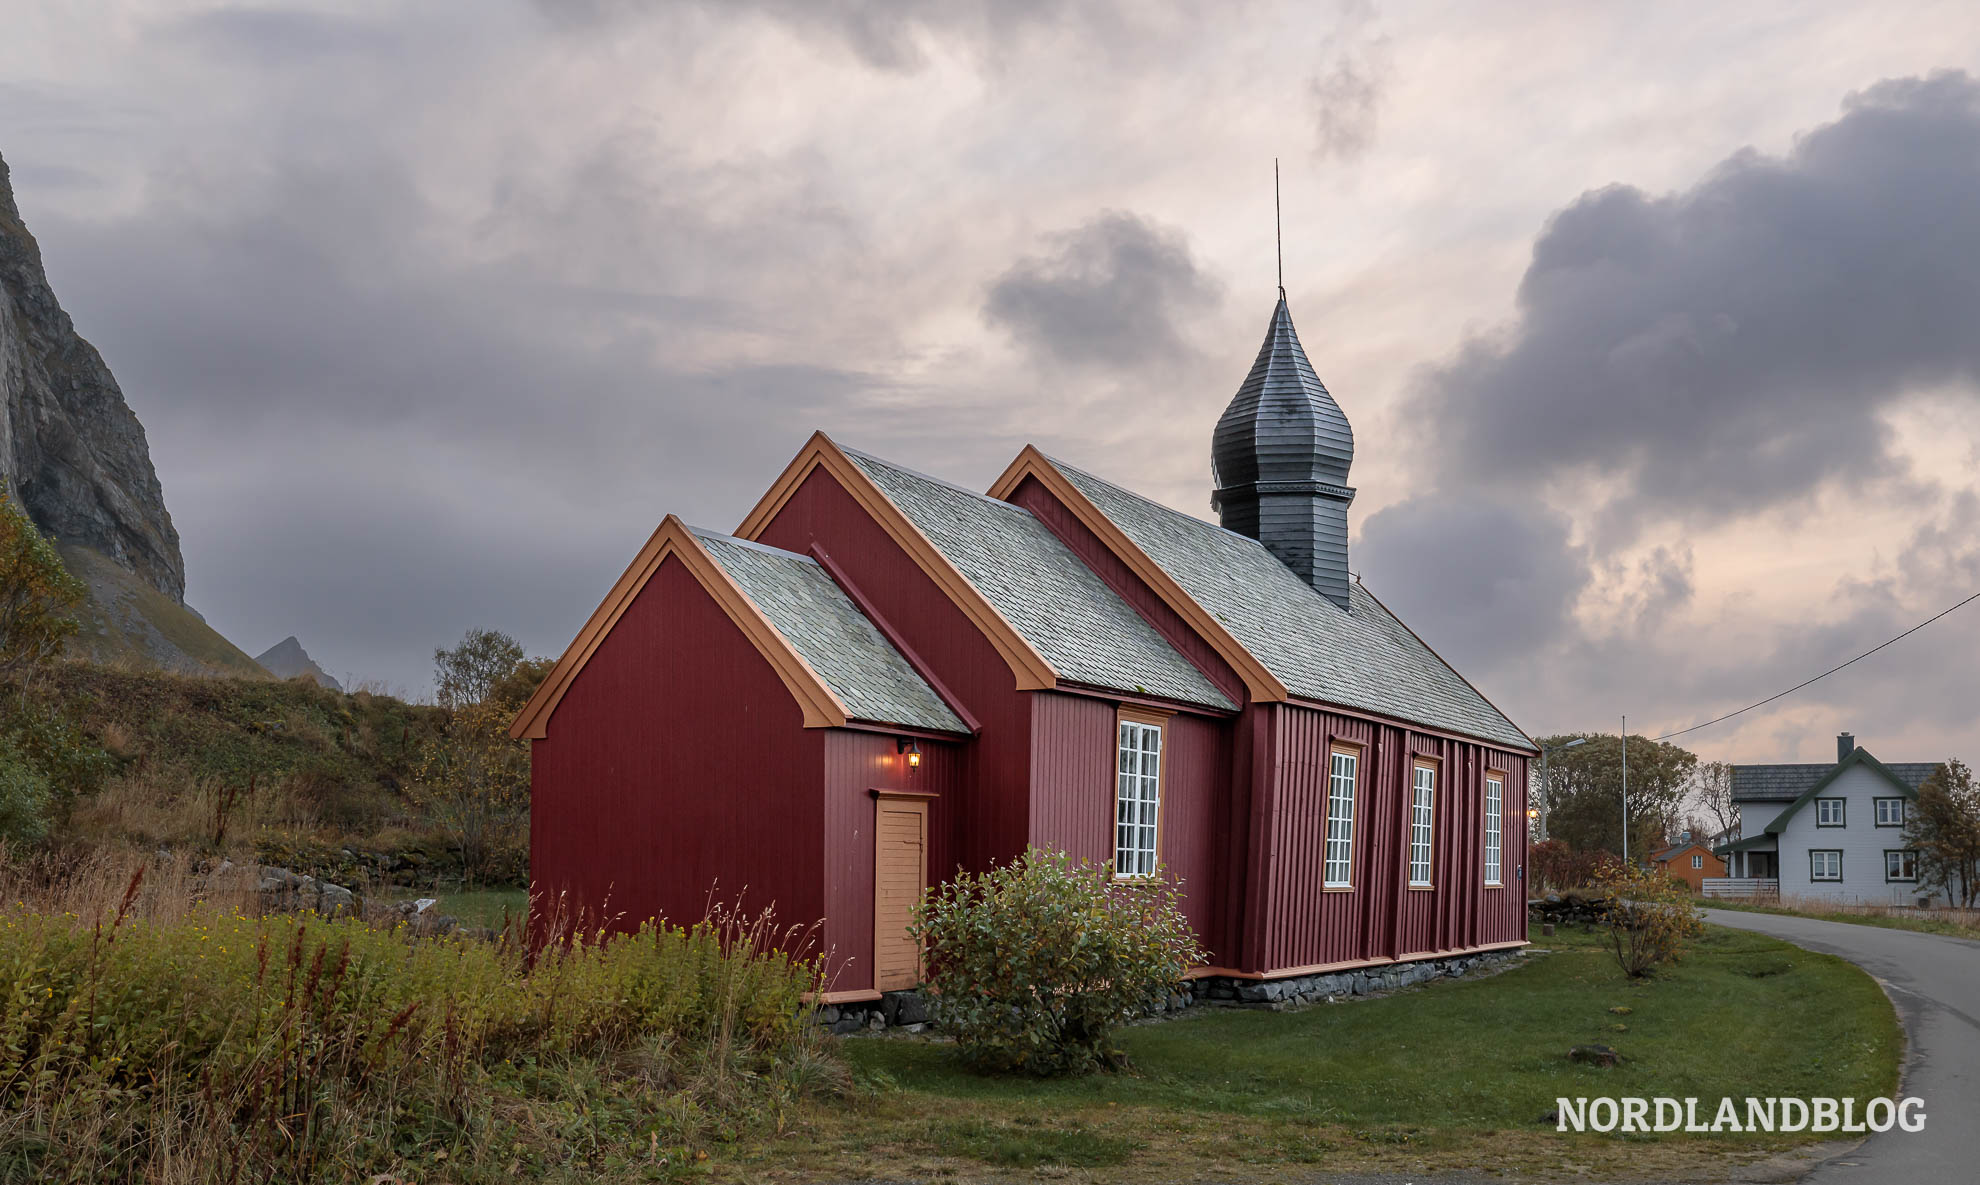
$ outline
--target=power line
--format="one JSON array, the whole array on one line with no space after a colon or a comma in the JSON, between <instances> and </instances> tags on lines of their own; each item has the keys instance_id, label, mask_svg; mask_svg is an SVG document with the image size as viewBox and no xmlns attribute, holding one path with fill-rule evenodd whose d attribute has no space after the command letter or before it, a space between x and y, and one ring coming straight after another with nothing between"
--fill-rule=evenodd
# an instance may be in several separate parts
<instances>
[{"instance_id":1,"label":"power line","mask_svg":"<svg viewBox=\"0 0 1980 1185\"><path fill-rule=\"evenodd\" d=\"M1783 698L1882 650L1971 603L1980 599L1979 591L1945 610L1876 646L1799 684L1735 711L1687 728L1664 734L1654 739L1660 741L1687 734L1727 720Z\"/></svg>"}]
</instances>

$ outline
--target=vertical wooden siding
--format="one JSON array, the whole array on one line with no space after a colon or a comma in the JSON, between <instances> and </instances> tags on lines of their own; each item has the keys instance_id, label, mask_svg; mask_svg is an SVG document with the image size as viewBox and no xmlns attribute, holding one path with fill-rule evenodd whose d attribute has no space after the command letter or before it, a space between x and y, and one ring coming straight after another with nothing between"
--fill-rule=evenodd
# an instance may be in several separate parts
<instances>
[{"instance_id":1,"label":"vertical wooden siding","mask_svg":"<svg viewBox=\"0 0 1980 1185\"><path fill-rule=\"evenodd\" d=\"M1248 915L1259 929L1245 948L1261 973L1367 959L1418 956L1518 940L1524 937L1525 758L1487 746L1415 733L1401 725L1375 722L1297 705L1276 705L1266 744L1274 772L1265 793L1272 801L1255 828L1256 842L1268 848L1251 883L1259 896ZM1351 891L1328 891L1322 886L1327 803L1328 754L1337 742L1361 749ZM1409 805L1414 761L1428 757L1439 768L1433 823L1432 888L1415 890L1408 886ZM1489 768L1506 774L1502 824L1502 887L1484 885L1484 775Z\"/></svg>"},{"instance_id":2,"label":"vertical wooden siding","mask_svg":"<svg viewBox=\"0 0 1980 1185\"><path fill-rule=\"evenodd\" d=\"M1037 691L1033 698L1030 844L1061 850L1104 868L1113 861L1118 704L1101 698ZM1163 723L1163 760L1157 855L1169 873L1183 883L1185 913L1204 944L1220 957L1224 935L1225 859L1231 721L1183 713L1171 716Z\"/></svg>"},{"instance_id":3,"label":"vertical wooden siding","mask_svg":"<svg viewBox=\"0 0 1980 1185\"><path fill-rule=\"evenodd\" d=\"M769 665L679 562L669 558L649 581L566 693L532 751L531 874L537 896L564 894L567 905L626 929L655 916L686 925L700 919L711 899L755 909L773 905L783 921L810 922L823 911L821 762L824 732L803 729L801 711Z\"/></svg>"},{"instance_id":4,"label":"vertical wooden siding","mask_svg":"<svg viewBox=\"0 0 1980 1185\"><path fill-rule=\"evenodd\" d=\"M873 987L874 941L873 924L875 789L926 791L936 795L929 803L930 844L928 866L931 883L953 872L953 843L939 839L954 830L953 820L963 756L960 746L922 739L923 766L910 772L898 753L895 737L871 732L834 729L824 732L824 837L825 896L823 945L828 955L827 973L830 991L864 990Z\"/></svg>"},{"instance_id":5,"label":"vertical wooden siding","mask_svg":"<svg viewBox=\"0 0 1980 1185\"><path fill-rule=\"evenodd\" d=\"M877 610L981 723L981 734L968 746L954 806L941 823L932 818L931 868L951 869L959 862L976 869L1022 850L1027 836L1030 710L1026 694L1018 691L1010 667L968 619L827 471L812 471L759 535L761 543L801 553L819 544Z\"/></svg>"}]
</instances>

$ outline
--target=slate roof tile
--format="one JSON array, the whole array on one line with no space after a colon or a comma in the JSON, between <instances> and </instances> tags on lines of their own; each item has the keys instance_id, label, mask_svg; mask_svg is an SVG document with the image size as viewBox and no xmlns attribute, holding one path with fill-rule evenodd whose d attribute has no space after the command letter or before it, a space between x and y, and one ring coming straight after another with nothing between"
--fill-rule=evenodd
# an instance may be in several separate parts
<instances>
[{"instance_id":1,"label":"slate roof tile","mask_svg":"<svg viewBox=\"0 0 1980 1185\"><path fill-rule=\"evenodd\" d=\"M1029 511L847 448L844 452L1065 680L1127 693L1141 693L1222 710L1236 706Z\"/></svg>"},{"instance_id":2,"label":"slate roof tile","mask_svg":"<svg viewBox=\"0 0 1980 1185\"><path fill-rule=\"evenodd\" d=\"M813 558L708 531L690 528L706 550L845 705L853 719L961 734L970 731Z\"/></svg>"},{"instance_id":3,"label":"slate roof tile","mask_svg":"<svg viewBox=\"0 0 1980 1185\"><path fill-rule=\"evenodd\" d=\"M1836 762L1831 763L1736 765L1733 770L1732 797L1733 802L1792 802L1836 768ZM1884 764L1897 777L1915 789L1937 768L1937 763L1900 762Z\"/></svg>"},{"instance_id":4,"label":"slate roof tile","mask_svg":"<svg viewBox=\"0 0 1980 1185\"><path fill-rule=\"evenodd\" d=\"M1258 541L1163 506L1094 475L1054 461L1074 486L1297 696L1358 709L1526 750L1533 744L1523 732L1417 638L1357 581L1350 586L1350 608L1344 611L1301 580Z\"/></svg>"}]
</instances>

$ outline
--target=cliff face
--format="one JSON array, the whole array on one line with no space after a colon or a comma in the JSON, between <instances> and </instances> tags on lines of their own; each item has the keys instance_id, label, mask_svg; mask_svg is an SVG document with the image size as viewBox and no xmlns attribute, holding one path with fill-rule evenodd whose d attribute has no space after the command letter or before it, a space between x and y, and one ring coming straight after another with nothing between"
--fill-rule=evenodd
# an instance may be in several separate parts
<instances>
[{"instance_id":1,"label":"cliff face","mask_svg":"<svg viewBox=\"0 0 1980 1185\"><path fill-rule=\"evenodd\" d=\"M90 548L175 604L183 604L185 577L178 536L167 511L142 428L98 352L78 334L48 285L37 244L20 219L4 158L0 160L0 477L42 530L68 545Z\"/></svg>"}]
</instances>

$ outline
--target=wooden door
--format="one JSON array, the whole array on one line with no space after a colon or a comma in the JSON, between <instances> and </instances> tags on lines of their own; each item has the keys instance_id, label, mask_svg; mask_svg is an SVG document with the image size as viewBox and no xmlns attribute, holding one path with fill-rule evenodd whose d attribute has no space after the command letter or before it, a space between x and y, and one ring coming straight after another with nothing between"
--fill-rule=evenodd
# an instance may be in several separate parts
<instances>
[{"instance_id":1,"label":"wooden door","mask_svg":"<svg viewBox=\"0 0 1980 1185\"><path fill-rule=\"evenodd\" d=\"M877 801L875 884L875 989L884 991L914 988L920 981L920 946L907 932L913 906L918 902L926 884L927 840L927 804L923 800L882 798Z\"/></svg>"}]
</instances>

